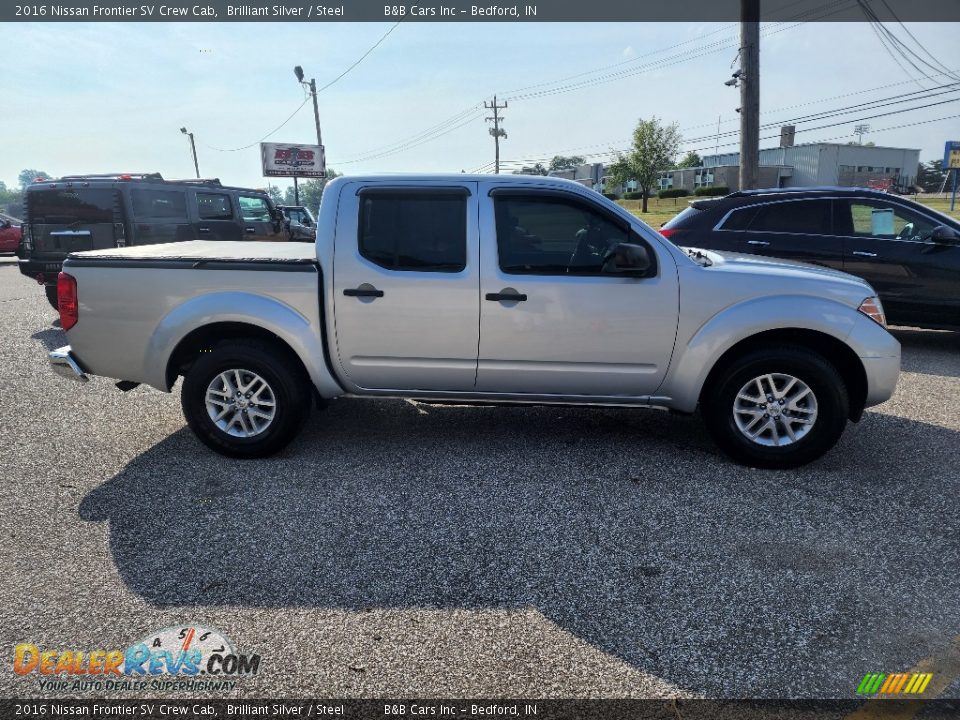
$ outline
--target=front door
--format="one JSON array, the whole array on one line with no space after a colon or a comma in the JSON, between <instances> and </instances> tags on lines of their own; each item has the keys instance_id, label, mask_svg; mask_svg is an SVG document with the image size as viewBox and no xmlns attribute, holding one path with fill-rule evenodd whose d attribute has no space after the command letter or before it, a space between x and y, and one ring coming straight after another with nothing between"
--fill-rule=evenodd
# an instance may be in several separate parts
<instances>
[{"instance_id":1,"label":"front door","mask_svg":"<svg viewBox=\"0 0 960 720\"><path fill-rule=\"evenodd\" d=\"M622 218L584 198L568 192L502 189L493 191L493 203L487 202L482 215L481 306L477 391L541 395L642 397L654 394L666 374L674 345L679 310L678 279L672 257L665 252L655 253L652 245L634 234ZM651 277L622 277L603 272L604 255L617 243L644 244L659 263Z\"/></svg>"},{"instance_id":2,"label":"front door","mask_svg":"<svg viewBox=\"0 0 960 720\"><path fill-rule=\"evenodd\" d=\"M476 183L374 186L352 183L341 188L334 252L333 284L336 324L337 357L344 375L356 389L446 391L473 391L476 378L479 308L479 272Z\"/></svg>"},{"instance_id":3,"label":"front door","mask_svg":"<svg viewBox=\"0 0 960 720\"><path fill-rule=\"evenodd\" d=\"M241 214L243 239L253 241L270 241L283 239L277 233L275 227L275 219L270 206L265 197L259 196L247 196L240 193L237 197Z\"/></svg>"},{"instance_id":4,"label":"front door","mask_svg":"<svg viewBox=\"0 0 960 720\"><path fill-rule=\"evenodd\" d=\"M235 241L243 239L245 234L242 230L229 193L225 192L209 192L195 191L194 196L197 222L196 226L198 239L206 240Z\"/></svg>"},{"instance_id":5,"label":"front door","mask_svg":"<svg viewBox=\"0 0 960 720\"><path fill-rule=\"evenodd\" d=\"M888 316L893 322L954 325L960 324L960 247L953 243L937 243L931 237L938 221L899 203L878 199L858 199L837 202L841 210L839 216L845 244L845 270L866 280L878 291Z\"/></svg>"}]
</instances>

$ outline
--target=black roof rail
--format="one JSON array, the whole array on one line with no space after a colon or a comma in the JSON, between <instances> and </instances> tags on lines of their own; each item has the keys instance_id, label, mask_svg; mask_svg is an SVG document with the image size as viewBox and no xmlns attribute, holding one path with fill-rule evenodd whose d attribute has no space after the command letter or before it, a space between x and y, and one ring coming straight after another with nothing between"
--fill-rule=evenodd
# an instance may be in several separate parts
<instances>
[{"instance_id":1,"label":"black roof rail","mask_svg":"<svg viewBox=\"0 0 960 720\"><path fill-rule=\"evenodd\" d=\"M164 182L204 185L219 187L223 187L222 183L219 178L187 178L185 179L173 179L167 180Z\"/></svg>"},{"instance_id":2,"label":"black roof rail","mask_svg":"<svg viewBox=\"0 0 960 720\"><path fill-rule=\"evenodd\" d=\"M135 172L133 173L114 173L92 174L69 175L58 178L60 181L68 180L105 179L120 179L121 177L129 179L150 180L163 180L162 176L159 172L149 173L141 173Z\"/></svg>"}]
</instances>

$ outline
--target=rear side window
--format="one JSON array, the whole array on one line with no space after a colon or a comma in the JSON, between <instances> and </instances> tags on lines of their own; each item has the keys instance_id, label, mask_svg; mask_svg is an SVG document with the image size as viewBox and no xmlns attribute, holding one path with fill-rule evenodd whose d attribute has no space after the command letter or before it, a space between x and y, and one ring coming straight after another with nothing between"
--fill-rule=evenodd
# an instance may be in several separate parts
<instances>
[{"instance_id":1,"label":"rear side window","mask_svg":"<svg viewBox=\"0 0 960 720\"><path fill-rule=\"evenodd\" d=\"M772 203L757 207L755 215L746 229L753 232L775 232L825 235L830 234L831 220L831 205L829 200L803 200Z\"/></svg>"},{"instance_id":2,"label":"rear side window","mask_svg":"<svg viewBox=\"0 0 960 720\"><path fill-rule=\"evenodd\" d=\"M229 194L213 193L197 193L198 215L200 219L211 220L231 220L233 217Z\"/></svg>"},{"instance_id":3,"label":"rear side window","mask_svg":"<svg viewBox=\"0 0 960 720\"><path fill-rule=\"evenodd\" d=\"M139 219L183 220L187 219L185 195L184 191L143 189L133 189L131 193L134 216Z\"/></svg>"},{"instance_id":4,"label":"rear side window","mask_svg":"<svg viewBox=\"0 0 960 720\"><path fill-rule=\"evenodd\" d=\"M238 199L244 221L251 222L268 222L272 220L269 206L266 199L262 197L241 196Z\"/></svg>"},{"instance_id":5,"label":"rear side window","mask_svg":"<svg viewBox=\"0 0 960 720\"><path fill-rule=\"evenodd\" d=\"M78 222L82 224L114 223L114 208L119 206L117 191L110 189L88 189L74 189L41 190L28 193L29 220L34 223L64 225Z\"/></svg>"},{"instance_id":6,"label":"rear side window","mask_svg":"<svg viewBox=\"0 0 960 720\"><path fill-rule=\"evenodd\" d=\"M458 193L424 193L401 192L397 193L379 192L361 195L360 212L359 251L364 258L384 268L407 271L458 272L466 268L466 196Z\"/></svg>"}]
</instances>

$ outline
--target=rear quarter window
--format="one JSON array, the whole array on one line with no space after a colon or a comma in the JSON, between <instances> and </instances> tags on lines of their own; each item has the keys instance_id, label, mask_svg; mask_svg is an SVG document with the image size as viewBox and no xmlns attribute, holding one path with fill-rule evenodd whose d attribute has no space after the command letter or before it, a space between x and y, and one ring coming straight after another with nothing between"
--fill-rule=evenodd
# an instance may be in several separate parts
<instances>
[{"instance_id":1,"label":"rear quarter window","mask_svg":"<svg viewBox=\"0 0 960 720\"><path fill-rule=\"evenodd\" d=\"M687 224L698 216L702 211L693 207L689 206L668 221L663 227L668 228L681 227Z\"/></svg>"}]
</instances>

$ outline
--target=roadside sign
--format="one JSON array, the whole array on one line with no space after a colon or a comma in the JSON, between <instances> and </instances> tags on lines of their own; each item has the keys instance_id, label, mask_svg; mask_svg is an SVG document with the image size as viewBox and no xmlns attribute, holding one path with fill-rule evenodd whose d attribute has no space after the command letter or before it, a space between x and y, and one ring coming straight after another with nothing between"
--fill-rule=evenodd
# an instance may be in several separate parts
<instances>
[{"instance_id":1,"label":"roadside sign","mask_svg":"<svg viewBox=\"0 0 960 720\"><path fill-rule=\"evenodd\" d=\"M954 169L955 170L960 170L960 141L947 141L945 145L943 164L944 170Z\"/></svg>"},{"instance_id":2,"label":"roadside sign","mask_svg":"<svg viewBox=\"0 0 960 720\"><path fill-rule=\"evenodd\" d=\"M271 143L263 142L261 148L263 173L264 177L305 177L322 178L326 177L325 155L323 146L317 145L286 143Z\"/></svg>"}]
</instances>

